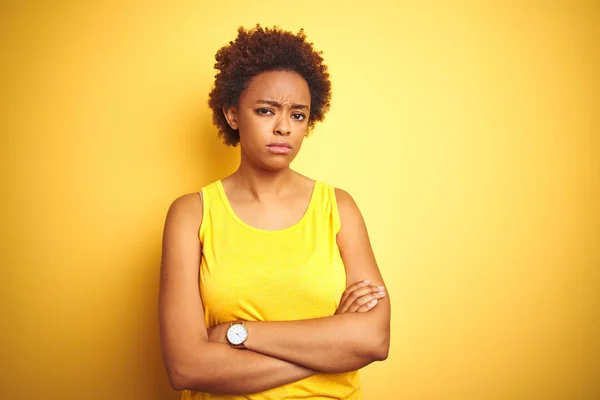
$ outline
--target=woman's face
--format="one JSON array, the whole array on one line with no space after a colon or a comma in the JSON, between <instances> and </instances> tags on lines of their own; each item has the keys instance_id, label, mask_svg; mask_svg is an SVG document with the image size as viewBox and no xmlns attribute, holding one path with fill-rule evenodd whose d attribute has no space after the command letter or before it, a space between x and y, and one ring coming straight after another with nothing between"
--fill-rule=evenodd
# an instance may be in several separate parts
<instances>
[{"instance_id":1,"label":"woman's face","mask_svg":"<svg viewBox=\"0 0 600 400\"><path fill-rule=\"evenodd\" d=\"M272 71L262 73L252 78L248 86L241 94L238 105L224 110L225 115L231 127L239 130L242 155L242 162L249 162L267 170L273 171L288 167L299 151L307 130L310 107L310 94L307 82L298 73L289 71Z\"/></svg>"}]
</instances>

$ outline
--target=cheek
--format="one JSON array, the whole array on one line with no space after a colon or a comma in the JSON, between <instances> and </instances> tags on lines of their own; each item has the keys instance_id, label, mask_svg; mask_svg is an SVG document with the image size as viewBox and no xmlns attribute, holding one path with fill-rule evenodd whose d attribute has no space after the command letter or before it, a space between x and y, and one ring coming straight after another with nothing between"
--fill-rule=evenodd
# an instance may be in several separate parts
<instances>
[{"instance_id":1,"label":"cheek","mask_svg":"<svg viewBox=\"0 0 600 400\"><path fill-rule=\"evenodd\" d=\"M298 150L303 143L303 142L306 136L306 130L304 130L300 132L294 137L294 147L298 148Z\"/></svg>"},{"instance_id":2,"label":"cheek","mask_svg":"<svg viewBox=\"0 0 600 400\"><path fill-rule=\"evenodd\" d=\"M240 136L241 140L250 143L255 139L264 135L265 128L265 122L255 116L251 115L243 115L239 120L239 128Z\"/></svg>"},{"instance_id":3,"label":"cheek","mask_svg":"<svg viewBox=\"0 0 600 400\"><path fill-rule=\"evenodd\" d=\"M304 124L298 126L297 131L296 137L298 138L299 136L299 140L303 140L307 135L308 131L308 123L304 123Z\"/></svg>"}]
</instances>

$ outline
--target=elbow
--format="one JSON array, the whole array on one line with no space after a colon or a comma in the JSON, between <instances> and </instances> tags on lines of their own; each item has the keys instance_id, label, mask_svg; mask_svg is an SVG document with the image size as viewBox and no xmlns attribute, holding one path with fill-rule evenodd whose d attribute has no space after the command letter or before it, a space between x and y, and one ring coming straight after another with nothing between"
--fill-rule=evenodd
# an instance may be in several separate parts
<instances>
[{"instance_id":1,"label":"elbow","mask_svg":"<svg viewBox=\"0 0 600 400\"><path fill-rule=\"evenodd\" d=\"M205 384L205 383L200 380L198 375L193 372L198 370L182 364L171 364L167 369L169 381L172 388L179 391L184 390L202 390Z\"/></svg>"},{"instance_id":2,"label":"elbow","mask_svg":"<svg viewBox=\"0 0 600 400\"><path fill-rule=\"evenodd\" d=\"M182 376L177 373L177 372L172 370L168 370L167 373L171 388L178 391L184 390L184 381Z\"/></svg>"},{"instance_id":3,"label":"elbow","mask_svg":"<svg viewBox=\"0 0 600 400\"><path fill-rule=\"evenodd\" d=\"M186 389L186 385L184 382L184 381L177 377L171 377L170 375L169 379L172 389L173 389L177 391L181 391Z\"/></svg>"},{"instance_id":4,"label":"elbow","mask_svg":"<svg viewBox=\"0 0 600 400\"><path fill-rule=\"evenodd\" d=\"M380 346L382 347L378 348L374 355L374 360L377 361L384 361L388 358L389 352L389 346Z\"/></svg>"},{"instance_id":5,"label":"elbow","mask_svg":"<svg viewBox=\"0 0 600 400\"><path fill-rule=\"evenodd\" d=\"M379 340L374 344L372 353L373 361L383 361L387 359L389 354L389 348L390 344L389 335L385 335L385 337L381 340Z\"/></svg>"},{"instance_id":6,"label":"elbow","mask_svg":"<svg viewBox=\"0 0 600 400\"><path fill-rule=\"evenodd\" d=\"M167 371L170 384L173 389L179 391L187 389L189 385L189 380L187 376L180 366L173 365L169 367L168 366Z\"/></svg>"}]
</instances>

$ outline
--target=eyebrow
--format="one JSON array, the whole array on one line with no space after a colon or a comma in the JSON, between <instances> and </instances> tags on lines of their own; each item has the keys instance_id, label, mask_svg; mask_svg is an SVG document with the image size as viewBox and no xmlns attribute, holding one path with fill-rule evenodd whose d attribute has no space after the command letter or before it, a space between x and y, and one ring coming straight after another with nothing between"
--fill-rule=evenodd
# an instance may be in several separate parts
<instances>
[{"instance_id":1,"label":"eyebrow","mask_svg":"<svg viewBox=\"0 0 600 400\"><path fill-rule=\"evenodd\" d=\"M261 103L270 105L272 106L281 108L282 104L278 102L270 100L258 100L257 103ZM310 108L306 105L302 104L292 104L291 108L298 109L304 109L308 110Z\"/></svg>"}]
</instances>

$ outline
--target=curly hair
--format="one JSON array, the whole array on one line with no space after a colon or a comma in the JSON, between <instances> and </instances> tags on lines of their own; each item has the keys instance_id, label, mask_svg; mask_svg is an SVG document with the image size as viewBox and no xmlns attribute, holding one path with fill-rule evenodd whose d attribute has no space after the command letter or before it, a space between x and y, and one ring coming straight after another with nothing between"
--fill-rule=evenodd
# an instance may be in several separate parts
<instances>
[{"instance_id":1,"label":"curly hair","mask_svg":"<svg viewBox=\"0 0 600 400\"><path fill-rule=\"evenodd\" d=\"M258 23L254 28L247 30L242 27L238 27L238 35L236 39L218 50L215 57L216 61L215 68L219 71L215 76L214 86L209 95L209 105L213 113L213 121L225 143L235 147L240 141L239 131L230 128L223 114L222 108L237 105L241 94L253 77L263 72L279 70L294 71L305 79L309 88L311 99L311 108L308 123L307 133L311 131L317 121L322 121L330 106L331 88L327 66L323 64L322 52L314 50L312 43L307 42L303 28L296 34L282 30L277 27L263 29Z\"/></svg>"}]
</instances>

